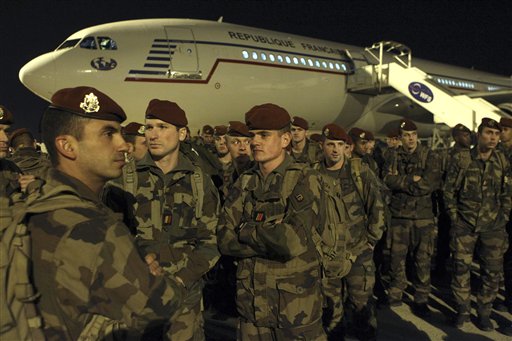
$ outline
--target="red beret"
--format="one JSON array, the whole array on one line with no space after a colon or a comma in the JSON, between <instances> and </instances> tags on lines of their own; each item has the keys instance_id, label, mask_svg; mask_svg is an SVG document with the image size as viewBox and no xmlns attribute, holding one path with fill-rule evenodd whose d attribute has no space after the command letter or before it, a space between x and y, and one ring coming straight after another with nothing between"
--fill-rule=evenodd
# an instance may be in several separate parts
<instances>
[{"instance_id":1,"label":"red beret","mask_svg":"<svg viewBox=\"0 0 512 341\"><path fill-rule=\"evenodd\" d=\"M357 127L353 127L348 133L353 141L366 140L368 140L366 131L362 129Z\"/></svg>"},{"instance_id":2,"label":"red beret","mask_svg":"<svg viewBox=\"0 0 512 341\"><path fill-rule=\"evenodd\" d=\"M453 138L454 137L458 135L458 134L466 132L467 133L471 134L471 130L463 124L459 123L453 127L451 133Z\"/></svg>"},{"instance_id":3,"label":"red beret","mask_svg":"<svg viewBox=\"0 0 512 341\"><path fill-rule=\"evenodd\" d=\"M125 135L144 136L145 136L145 126L142 124L135 122L131 122L123 128L123 134Z\"/></svg>"},{"instance_id":4,"label":"red beret","mask_svg":"<svg viewBox=\"0 0 512 341\"><path fill-rule=\"evenodd\" d=\"M294 116L291 123L293 127L294 126L297 126L305 130L309 130L309 126L308 121L300 117L296 116Z\"/></svg>"},{"instance_id":5,"label":"red beret","mask_svg":"<svg viewBox=\"0 0 512 341\"><path fill-rule=\"evenodd\" d=\"M374 134L370 131L366 130L366 136L367 140L371 141L375 140Z\"/></svg>"},{"instance_id":6,"label":"red beret","mask_svg":"<svg viewBox=\"0 0 512 341\"><path fill-rule=\"evenodd\" d=\"M310 139L311 140L315 142L321 142L322 140L322 135L317 133L313 133L315 134L311 134Z\"/></svg>"},{"instance_id":7,"label":"red beret","mask_svg":"<svg viewBox=\"0 0 512 341\"><path fill-rule=\"evenodd\" d=\"M354 143L351 137L349 136L351 135L347 135L347 139L346 142L345 140L346 144L351 145L355 144Z\"/></svg>"},{"instance_id":8,"label":"red beret","mask_svg":"<svg viewBox=\"0 0 512 341\"><path fill-rule=\"evenodd\" d=\"M209 125L204 125L202 128L202 133L204 134L208 134L213 135L214 131L213 127L212 127Z\"/></svg>"},{"instance_id":9,"label":"red beret","mask_svg":"<svg viewBox=\"0 0 512 341\"><path fill-rule=\"evenodd\" d=\"M167 100L152 99L149 103L146 112L146 118L150 118L159 119L166 122L174 125L178 127L183 127L187 126L188 122L185 112L175 103Z\"/></svg>"},{"instance_id":10,"label":"red beret","mask_svg":"<svg viewBox=\"0 0 512 341\"><path fill-rule=\"evenodd\" d=\"M243 123L239 121L230 121L229 124L227 135L231 136L240 137L252 137L255 135L254 134L250 132L247 126Z\"/></svg>"},{"instance_id":11,"label":"red beret","mask_svg":"<svg viewBox=\"0 0 512 341\"><path fill-rule=\"evenodd\" d=\"M501 133L502 129L502 126L495 120L491 118L485 117L483 117L480 125L479 128L482 127L487 127L492 129L496 129L500 131Z\"/></svg>"},{"instance_id":12,"label":"red beret","mask_svg":"<svg viewBox=\"0 0 512 341\"><path fill-rule=\"evenodd\" d=\"M112 99L102 92L94 88L81 86L82 87L68 88L62 89L58 91L52 96L50 108L54 108L84 117L94 119L122 122L126 119L126 115L122 108Z\"/></svg>"},{"instance_id":13,"label":"red beret","mask_svg":"<svg viewBox=\"0 0 512 341\"><path fill-rule=\"evenodd\" d=\"M228 131L228 127L224 125L219 125L214 127L214 135L217 136L221 136L226 135L227 131Z\"/></svg>"},{"instance_id":14,"label":"red beret","mask_svg":"<svg viewBox=\"0 0 512 341\"><path fill-rule=\"evenodd\" d=\"M17 129L11 133L9 138L11 146L12 146L12 141L13 143L14 139L22 135L27 134L29 135L31 139L34 139L34 137L32 133L26 128L20 128L18 129Z\"/></svg>"},{"instance_id":15,"label":"red beret","mask_svg":"<svg viewBox=\"0 0 512 341\"><path fill-rule=\"evenodd\" d=\"M499 122L502 127L507 127L512 128L512 118L506 117L502 117Z\"/></svg>"},{"instance_id":16,"label":"red beret","mask_svg":"<svg viewBox=\"0 0 512 341\"><path fill-rule=\"evenodd\" d=\"M348 135L342 127L336 124L332 123L324 126L322 130L322 135L326 138L332 140L341 140L347 142L348 142L349 137Z\"/></svg>"},{"instance_id":17,"label":"red beret","mask_svg":"<svg viewBox=\"0 0 512 341\"><path fill-rule=\"evenodd\" d=\"M9 125L13 124L14 122L12 113L4 106L2 105L0 105L0 124Z\"/></svg>"},{"instance_id":18,"label":"red beret","mask_svg":"<svg viewBox=\"0 0 512 341\"><path fill-rule=\"evenodd\" d=\"M401 119L399 122L399 129L407 131L413 131L417 130L417 127L414 122L408 119Z\"/></svg>"},{"instance_id":19,"label":"red beret","mask_svg":"<svg viewBox=\"0 0 512 341\"><path fill-rule=\"evenodd\" d=\"M290 124L291 118L287 111L283 108L274 104L269 103L255 106L248 111L245 115L246 124L250 130L256 130L260 129L265 130L279 130L285 127Z\"/></svg>"}]
</instances>

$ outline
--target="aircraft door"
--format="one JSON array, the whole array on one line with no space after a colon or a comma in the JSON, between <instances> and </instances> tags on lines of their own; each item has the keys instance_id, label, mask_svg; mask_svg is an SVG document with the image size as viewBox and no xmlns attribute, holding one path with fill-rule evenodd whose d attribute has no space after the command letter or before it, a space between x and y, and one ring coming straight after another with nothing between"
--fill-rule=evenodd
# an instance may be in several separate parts
<instances>
[{"instance_id":1,"label":"aircraft door","mask_svg":"<svg viewBox=\"0 0 512 341\"><path fill-rule=\"evenodd\" d=\"M179 28L172 26L166 26L165 30L170 49L170 57L171 59L170 68L167 73L169 78L180 79L202 79L201 71L198 68L198 59L197 48L192 30L187 28Z\"/></svg>"}]
</instances>

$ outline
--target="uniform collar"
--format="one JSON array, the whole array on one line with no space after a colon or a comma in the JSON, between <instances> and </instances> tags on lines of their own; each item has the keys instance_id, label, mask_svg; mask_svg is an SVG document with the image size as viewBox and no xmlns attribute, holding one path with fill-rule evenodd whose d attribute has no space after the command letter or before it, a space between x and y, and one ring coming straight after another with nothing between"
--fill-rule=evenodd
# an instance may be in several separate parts
<instances>
[{"instance_id":1,"label":"uniform collar","mask_svg":"<svg viewBox=\"0 0 512 341\"><path fill-rule=\"evenodd\" d=\"M178 158L178 162L175 168L170 172L173 173L182 171L185 172L194 172L194 165L183 153L179 152ZM147 168L156 169L160 169L152 158L150 153L146 153L144 157L136 163L137 169L140 170Z\"/></svg>"},{"instance_id":2,"label":"uniform collar","mask_svg":"<svg viewBox=\"0 0 512 341\"><path fill-rule=\"evenodd\" d=\"M72 188L78 195L80 197L98 204L101 204L101 202L97 195L88 187L82 182L78 179L70 175L60 171L54 168L50 168L48 175L48 181L54 185L63 184Z\"/></svg>"}]
</instances>

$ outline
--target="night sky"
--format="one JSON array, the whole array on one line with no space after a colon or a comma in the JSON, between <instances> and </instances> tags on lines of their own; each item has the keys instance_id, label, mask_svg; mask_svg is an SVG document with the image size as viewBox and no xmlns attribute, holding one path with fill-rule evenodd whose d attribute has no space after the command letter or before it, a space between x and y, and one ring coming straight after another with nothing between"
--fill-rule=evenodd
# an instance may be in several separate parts
<instances>
[{"instance_id":1,"label":"night sky","mask_svg":"<svg viewBox=\"0 0 512 341\"><path fill-rule=\"evenodd\" d=\"M14 113L16 121L14 128L27 127L37 133L37 123L47 103L33 94L20 83L18 76L19 69L28 61L55 48L71 34L85 27L122 20L149 18L184 18L216 20L222 15L225 22L273 30L366 47L381 40L393 40L403 43L412 49L413 56L505 75L512 75L512 1L459 1L451 0L441 1L319 1L197 1L153 0L137 1L29 0L0 0L1 63L0 102Z\"/></svg>"}]
</instances>

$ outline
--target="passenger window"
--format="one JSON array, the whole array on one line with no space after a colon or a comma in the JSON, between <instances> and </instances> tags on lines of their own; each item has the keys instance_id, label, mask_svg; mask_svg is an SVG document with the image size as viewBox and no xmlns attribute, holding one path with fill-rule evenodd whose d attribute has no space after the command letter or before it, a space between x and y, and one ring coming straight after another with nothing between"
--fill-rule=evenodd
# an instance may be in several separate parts
<instances>
[{"instance_id":1,"label":"passenger window","mask_svg":"<svg viewBox=\"0 0 512 341\"><path fill-rule=\"evenodd\" d=\"M80 42L80 46L81 48L90 49L97 49L95 37L86 37Z\"/></svg>"},{"instance_id":2,"label":"passenger window","mask_svg":"<svg viewBox=\"0 0 512 341\"><path fill-rule=\"evenodd\" d=\"M101 50L117 50L117 43L112 39L108 37L98 37L98 43L100 47Z\"/></svg>"}]
</instances>

